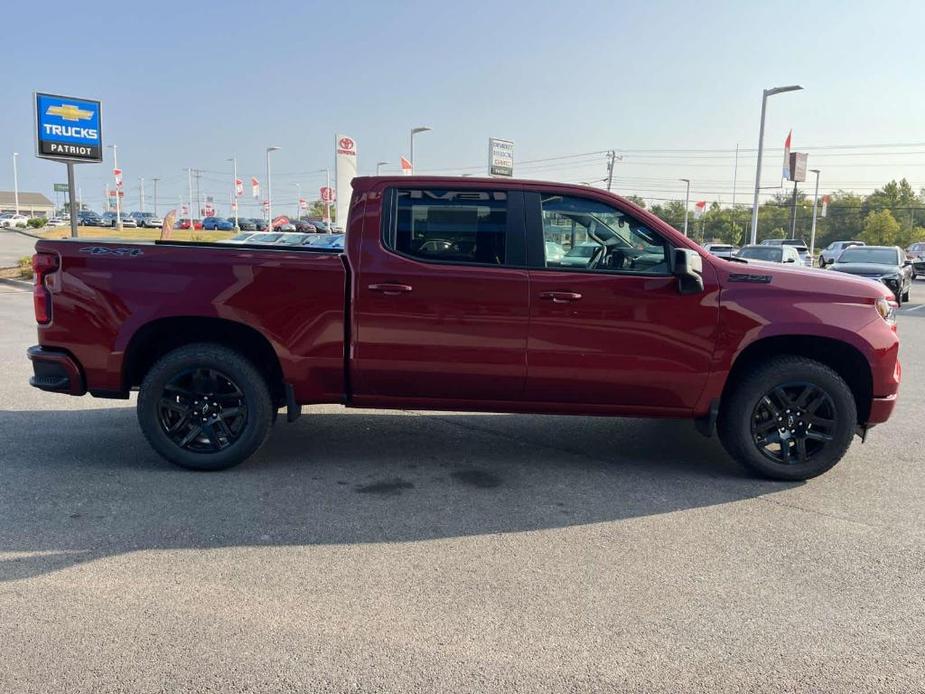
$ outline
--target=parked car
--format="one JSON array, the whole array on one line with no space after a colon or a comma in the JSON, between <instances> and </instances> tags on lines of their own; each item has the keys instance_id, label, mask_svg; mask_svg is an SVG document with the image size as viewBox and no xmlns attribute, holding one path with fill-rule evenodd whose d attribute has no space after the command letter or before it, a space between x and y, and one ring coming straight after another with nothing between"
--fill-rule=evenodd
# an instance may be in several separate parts
<instances>
[{"instance_id":1,"label":"parked car","mask_svg":"<svg viewBox=\"0 0 925 694\"><path fill-rule=\"evenodd\" d=\"M117 212L107 212L102 215L100 226L107 227L117 227ZM119 217L123 228L136 228L137 226L135 219L130 216L123 213L120 213Z\"/></svg>"},{"instance_id":2,"label":"parked car","mask_svg":"<svg viewBox=\"0 0 925 694\"><path fill-rule=\"evenodd\" d=\"M296 232L304 234L309 233L317 233L317 228L312 224L303 220L291 220L291 224L292 223Z\"/></svg>"},{"instance_id":3,"label":"parked car","mask_svg":"<svg viewBox=\"0 0 925 694\"><path fill-rule=\"evenodd\" d=\"M45 227L62 227L69 224L69 219L60 218L56 217L49 218L45 222Z\"/></svg>"},{"instance_id":4,"label":"parked car","mask_svg":"<svg viewBox=\"0 0 925 694\"><path fill-rule=\"evenodd\" d=\"M910 245L907 249L907 255L913 264L913 279L916 279L920 275L925 276L925 242L918 242Z\"/></svg>"},{"instance_id":5,"label":"parked car","mask_svg":"<svg viewBox=\"0 0 925 694\"><path fill-rule=\"evenodd\" d=\"M912 283L912 261L907 259L902 249L891 246L848 247L841 254L836 262L829 267L830 270L854 275L871 279L886 285L893 294L898 305L909 300Z\"/></svg>"},{"instance_id":6,"label":"parked car","mask_svg":"<svg viewBox=\"0 0 925 694\"><path fill-rule=\"evenodd\" d=\"M102 220L100 215L93 211L86 210L78 212L78 224L82 226L102 226Z\"/></svg>"},{"instance_id":7,"label":"parked car","mask_svg":"<svg viewBox=\"0 0 925 694\"><path fill-rule=\"evenodd\" d=\"M296 227L292 222L288 221L281 221L273 223L273 231L284 232L282 233L292 232L296 232Z\"/></svg>"},{"instance_id":8,"label":"parked car","mask_svg":"<svg viewBox=\"0 0 925 694\"><path fill-rule=\"evenodd\" d=\"M219 231L230 231L234 230L234 224L231 222L224 218L212 216L213 217L207 217L202 220L202 230Z\"/></svg>"},{"instance_id":9,"label":"parked car","mask_svg":"<svg viewBox=\"0 0 925 694\"><path fill-rule=\"evenodd\" d=\"M135 220L138 227L149 228L161 228L163 225L163 220L152 212L132 212L130 216Z\"/></svg>"},{"instance_id":10,"label":"parked car","mask_svg":"<svg viewBox=\"0 0 925 694\"><path fill-rule=\"evenodd\" d=\"M801 263L808 267L813 267L813 261L809 254L809 250L807 244L801 239L767 239L762 241L760 245L781 246L793 246L797 249Z\"/></svg>"},{"instance_id":11,"label":"parked car","mask_svg":"<svg viewBox=\"0 0 925 694\"><path fill-rule=\"evenodd\" d=\"M180 230L190 230L190 220L187 218L182 218L177 221L176 228ZM202 224L201 220L195 219L192 224L194 230L202 230Z\"/></svg>"},{"instance_id":12,"label":"parked car","mask_svg":"<svg viewBox=\"0 0 925 694\"><path fill-rule=\"evenodd\" d=\"M293 422L305 404L339 403L351 407L552 413L578 415L689 417L706 436L716 430L728 453L753 471L777 479L800 480L824 473L845 455L855 435L889 419L896 405L901 374L893 297L886 286L839 272L819 272L778 264L749 265L715 258L674 228L624 199L596 188L522 180L395 176L355 178L349 210L364 222L347 224L346 250L269 246L234 255L218 244L93 242L102 252L88 261L86 240L41 240L36 244L34 298L39 344L29 349L35 387L54 392L124 398L138 388L137 415L142 432L159 455L183 467L216 471L242 462L264 444L279 408ZM576 236L599 246L584 266L546 267L544 221L553 218L574 225ZM450 241L449 257L420 251L430 240ZM620 432L616 429L609 444L618 449ZM43 455L60 454L45 443Z\"/></svg>"},{"instance_id":13,"label":"parked car","mask_svg":"<svg viewBox=\"0 0 925 694\"><path fill-rule=\"evenodd\" d=\"M743 247L737 252L735 257L742 259L768 263L789 263L802 264L799 254L795 246L759 244L757 245L747 245Z\"/></svg>"},{"instance_id":14,"label":"parked car","mask_svg":"<svg viewBox=\"0 0 925 694\"><path fill-rule=\"evenodd\" d=\"M254 224L256 230L262 232L267 230L267 224L266 220L259 218L249 218Z\"/></svg>"},{"instance_id":15,"label":"parked car","mask_svg":"<svg viewBox=\"0 0 925 694\"><path fill-rule=\"evenodd\" d=\"M243 217L239 217L237 221L238 229L243 232L244 231L257 231L257 226L252 219ZM235 217L229 217L227 220L233 224L235 223Z\"/></svg>"},{"instance_id":16,"label":"parked car","mask_svg":"<svg viewBox=\"0 0 925 694\"><path fill-rule=\"evenodd\" d=\"M584 242L571 248L558 260L558 265L572 267L585 267L590 263L595 252L600 248L600 244L593 242ZM547 265L552 264L551 259L547 258Z\"/></svg>"},{"instance_id":17,"label":"parked car","mask_svg":"<svg viewBox=\"0 0 925 694\"><path fill-rule=\"evenodd\" d=\"M738 249L736 246L730 244L714 243L709 243L704 245L704 249L715 256L728 259L734 256Z\"/></svg>"},{"instance_id":18,"label":"parked car","mask_svg":"<svg viewBox=\"0 0 925 694\"><path fill-rule=\"evenodd\" d=\"M825 268L826 266L836 262L842 251L851 246L862 246L867 245L862 241L833 241L820 252L818 264L820 268Z\"/></svg>"},{"instance_id":19,"label":"parked car","mask_svg":"<svg viewBox=\"0 0 925 694\"><path fill-rule=\"evenodd\" d=\"M25 228L27 225L30 218L26 215L11 213L0 215L0 227L7 228Z\"/></svg>"},{"instance_id":20,"label":"parked car","mask_svg":"<svg viewBox=\"0 0 925 694\"><path fill-rule=\"evenodd\" d=\"M330 224L326 223L323 219L319 218L309 217L307 221L314 226L319 233L332 233L332 229Z\"/></svg>"}]
</instances>

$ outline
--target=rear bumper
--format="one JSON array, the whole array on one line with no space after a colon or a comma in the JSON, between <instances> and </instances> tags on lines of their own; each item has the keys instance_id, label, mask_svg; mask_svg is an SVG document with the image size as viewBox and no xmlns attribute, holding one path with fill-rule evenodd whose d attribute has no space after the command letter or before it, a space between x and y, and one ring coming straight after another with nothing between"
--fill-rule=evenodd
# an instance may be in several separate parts
<instances>
[{"instance_id":1,"label":"rear bumper","mask_svg":"<svg viewBox=\"0 0 925 694\"><path fill-rule=\"evenodd\" d=\"M895 407L898 395L894 394L886 397L876 398L872 398L870 412L867 423L868 426L883 423L887 421L891 415Z\"/></svg>"},{"instance_id":2,"label":"rear bumper","mask_svg":"<svg viewBox=\"0 0 925 694\"><path fill-rule=\"evenodd\" d=\"M44 391L62 393L79 396L86 394L86 387L80 366L75 359L65 352L50 350L37 345L30 347L27 351L28 358L32 361L34 374L29 380L30 385Z\"/></svg>"}]
</instances>

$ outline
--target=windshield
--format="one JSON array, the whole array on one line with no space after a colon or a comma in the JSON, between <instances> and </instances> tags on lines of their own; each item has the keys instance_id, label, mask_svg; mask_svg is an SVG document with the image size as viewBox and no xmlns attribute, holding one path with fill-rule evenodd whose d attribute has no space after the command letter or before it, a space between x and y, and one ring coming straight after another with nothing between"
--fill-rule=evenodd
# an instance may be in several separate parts
<instances>
[{"instance_id":1,"label":"windshield","mask_svg":"<svg viewBox=\"0 0 925 694\"><path fill-rule=\"evenodd\" d=\"M738 257L742 258L778 262L781 260L782 252L780 247L766 246L764 247L746 247L739 251Z\"/></svg>"},{"instance_id":2,"label":"windshield","mask_svg":"<svg viewBox=\"0 0 925 694\"><path fill-rule=\"evenodd\" d=\"M898 255L896 250L888 248L879 249L875 248L851 247L842 252L838 259L839 264L852 263L866 263L873 264L894 265L898 265Z\"/></svg>"}]
</instances>

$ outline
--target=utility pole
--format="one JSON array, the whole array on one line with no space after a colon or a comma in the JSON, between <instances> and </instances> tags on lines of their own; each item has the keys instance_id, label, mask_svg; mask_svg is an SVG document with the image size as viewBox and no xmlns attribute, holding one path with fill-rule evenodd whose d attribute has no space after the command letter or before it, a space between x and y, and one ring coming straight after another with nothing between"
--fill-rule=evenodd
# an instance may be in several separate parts
<instances>
[{"instance_id":1,"label":"utility pole","mask_svg":"<svg viewBox=\"0 0 925 694\"><path fill-rule=\"evenodd\" d=\"M810 171L815 174L816 179L812 215L811 235L809 251L811 261L814 254L814 248L816 231L817 215L817 208L819 188L820 169L814 169Z\"/></svg>"},{"instance_id":2,"label":"utility pole","mask_svg":"<svg viewBox=\"0 0 925 694\"><path fill-rule=\"evenodd\" d=\"M154 184L154 195L153 212L155 216L157 216L158 200L158 182L160 179L156 177L152 179Z\"/></svg>"},{"instance_id":3,"label":"utility pole","mask_svg":"<svg viewBox=\"0 0 925 694\"><path fill-rule=\"evenodd\" d=\"M192 182L192 169L188 167L188 184L189 206L189 216L190 228L191 232L194 231L193 214L193 205Z\"/></svg>"},{"instance_id":4,"label":"utility pole","mask_svg":"<svg viewBox=\"0 0 925 694\"><path fill-rule=\"evenodd\" d=\"M144 177L139 177L140 185L140 212L144 212L145 203L144 182Z\"/></svg>"},{"instance_id":5,"label":"utility pole","mask_svg":"<svg viewBox=\"0 0 925 694\"><path fill-rule=\"evenodd\" d=\"M797 199L797 188L798 184L797 181L794 181L794 186L792 196L791 225L791 231L790 238L796 238L796 221Z\"/></svg>"},{"instance_id":6,"label":"utility pole","mask_svg":"<svg viewBox=\"0 0 925 694\"><path fill-rule=\"evenodd\" d=\"M194 168L193 175L196 180L196 200L197 206L196 211L196 215L202 215L202 203L200 185L200 179L202 174L200 170ZM191 219L195 218L193 215L191 209Z\"/></svg>"},{"instance_id":7,"label":"utility pole","mask_svg":"<svg viewBox=\"0 0 925 694\"><path fill-rule=\"evenodd\" d=\"M685 210L684 223L683 232L685 236L688 236L689 203L690 191L690 179L678 179L681 181L686 183Z\"/></svg>"},{"instance_id":8,"label":"utility pole","mask_svg":"<svg viewBox=\"0 0 925 694\"><path fill-rule=\"evenodd\" d=\"M735 152L735 157L733 181L732 196L732 210L733 228L737 233L737 218L735 205L736 203L736 193L737 175L738 161L739 145L737 142Z\"/></svg>"},{"instance_id":9,"label":"utility pole","mask_svg":"<svg viewBox=\"0 0 925 694\"><path fill-rule=\"evenodd\" d=\"M615 151L611 149L608 153L608 168L607 189L609 193L612 189L613 172L615 160Z\"/></svg>"}]
</instances>

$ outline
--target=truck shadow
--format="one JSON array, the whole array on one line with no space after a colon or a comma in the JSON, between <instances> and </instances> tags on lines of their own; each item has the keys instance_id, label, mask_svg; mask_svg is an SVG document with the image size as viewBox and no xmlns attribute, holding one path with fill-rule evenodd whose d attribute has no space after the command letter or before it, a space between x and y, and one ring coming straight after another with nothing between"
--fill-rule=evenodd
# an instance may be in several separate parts
<instances>
[{"instance_id":1,"label":"truck shadow","mask_svg":"<svg viewBox=\"0 0 925 694\"><path fill-rule=\"evenodd\" d=\"M264 449L240 467L212 475L176 469L151 451L138 430L132 407L76 411L29 411L0 413L0 440L7 442L0 453L0 581L12 581L50 572L95 559L145 549L206 549L233 546L269 546L414 541L496 533L522 532L620 520L726 503L785 490L792 485L751 478L727 457L715 439L700 438L689 422L593 418L337 411L311 412L291 426L279 421Z\"/></svg>"}]
</instances>

